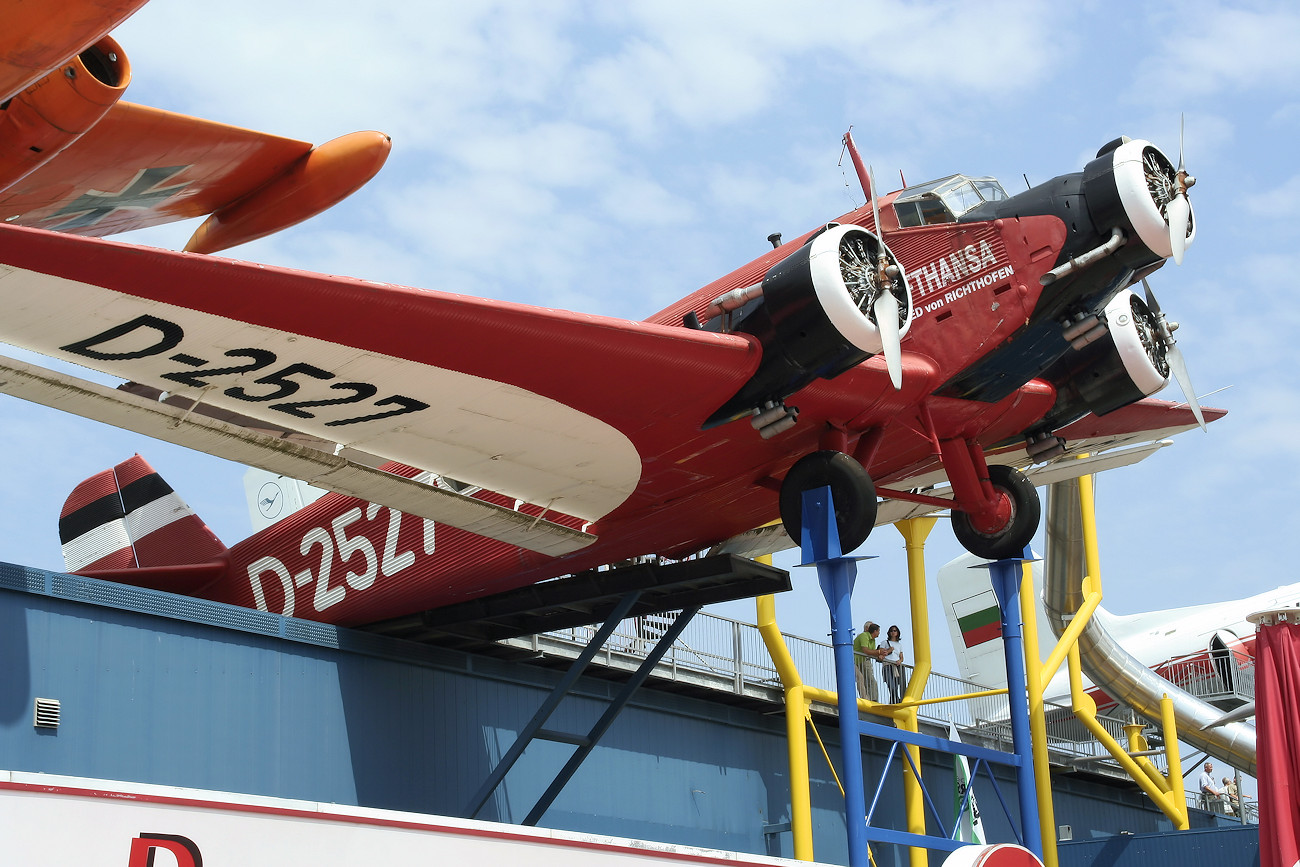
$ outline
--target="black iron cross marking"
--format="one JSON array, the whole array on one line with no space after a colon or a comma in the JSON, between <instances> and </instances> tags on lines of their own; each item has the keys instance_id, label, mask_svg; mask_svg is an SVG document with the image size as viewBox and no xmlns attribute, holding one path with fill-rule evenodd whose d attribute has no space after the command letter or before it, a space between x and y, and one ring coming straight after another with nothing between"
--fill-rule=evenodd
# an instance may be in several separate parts
<instances>
[{"instance_id":1,"label":"black iron cross marking","mask_svg":"<svg viewBox=\"0 0 1300 867\"><path fill-rule=\"evenodd\" d=\"M143 168L123 189L117 192L90 190L45 219L54 219L72 214L70 219L49 228L63 231L69 231L92 226L116 210L125 209L150 210L187 187L188 182L164 187L158 186L191 166Z\"/></svg>"}]
</instances>

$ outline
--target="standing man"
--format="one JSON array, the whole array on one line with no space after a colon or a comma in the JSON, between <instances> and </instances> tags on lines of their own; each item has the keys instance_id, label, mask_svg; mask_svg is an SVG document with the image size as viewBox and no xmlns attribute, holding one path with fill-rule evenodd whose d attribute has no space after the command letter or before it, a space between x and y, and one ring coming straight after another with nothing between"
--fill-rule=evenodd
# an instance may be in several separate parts
<instances>
[{"instance_id":1,"label":"standing man","mask_svg":"<svg viewBox=\"0 0 1300 867\"><path fill-rule=\"evenodd\" d=\"M873 702L878 701L878 687L873 668L873 660L878 659L880 654L876 642L880 626L868 620L864 625L863 630L854 640L855 663L858 695Z\"/></svg>"},{"instance_id":2,"label":"standing man","mask_svg":"<svg viewBox=\"0 0 1300 867\"><path fill-rule=\"evenodd\" d=\"M1214 786L1213 771L1213 764L1207 760L1204 765L1202 774L1200 776L1198 783L1202 808L1211 811L1217 811L1216 807L1221 801L1221 792Z\"/></svg>"}]
</instances>

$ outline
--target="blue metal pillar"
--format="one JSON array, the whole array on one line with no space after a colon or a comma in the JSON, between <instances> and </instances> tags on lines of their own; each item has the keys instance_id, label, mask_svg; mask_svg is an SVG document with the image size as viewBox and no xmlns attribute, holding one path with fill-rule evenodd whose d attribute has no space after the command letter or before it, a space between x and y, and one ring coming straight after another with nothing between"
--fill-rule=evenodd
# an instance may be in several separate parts
<instances>
[{"instance_id":1,"label":"blue metal pillar","mask_svg":"<svg viewBox=\"0 0 1300 867\"><path fill-rule=\"evenodd\" d=\"M1022 559L1004 559L989 564L992 586L999 604L1008 688L1008 700L1014 750L1021 758L1018 774L1018 796L1024 845L1042 861L1043 849L1035 784L1035 775L1030 727L1021 615L1019 597L1025 560L1033 559L1030 549L1026 547Z\"/></svg>"},{"instance_id":2,"label":"blue metal pillar","mask_svg":"<svg viewBox=\"0 0 1300 867\"><path fill-rule=\"evenodd\" d=\"M869 867L863 773L853 644L851 598L856 576L856 559L842 556L840 540L834 517L831 490L829 486L804 492L802 501L803 517L801 537L802 565L816 565L820 584L829 608L835 669L842 754L845 812L850 867Z\"/></svg>"}]
</instances>

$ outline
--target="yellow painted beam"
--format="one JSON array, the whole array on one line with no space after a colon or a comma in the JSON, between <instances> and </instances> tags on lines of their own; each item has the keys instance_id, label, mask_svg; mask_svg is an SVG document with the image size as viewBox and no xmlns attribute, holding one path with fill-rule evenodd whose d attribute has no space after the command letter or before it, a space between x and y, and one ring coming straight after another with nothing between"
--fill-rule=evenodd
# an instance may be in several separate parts
<instances>
[{"instance_id":1,"label":"yellow painted beam","mask_svg":"<svg viewBox=\"0 0 1300 867\"><path fill-rule=\"evenodd\" d=\"M1178 830L1189 828L1176 739L1171 704L1168 714L1169 720L1163 720L1167 747L1173 742L1173 755L1169 757L1171 776L1165 779L1145 757L1134 758L1108 733L1096 718L1096 704L1083 690L1077 635L1087 620L1077 616L1058 642L1058 651L1070 637L1067 655L1072 706L1076 716L1172 822ZM1090 474L1078 478L1086 572L1082 587L1087 601L1080 611L1090 617L1097 604L1088 605L1094 597L1099 605L1102 596L1101 569L1096 526L1093 478Z\"/></svg>"},{"instance_id":2,"label":"yellow painted beam","mask_svg":"<svg viewBox=\"0 0 1300 867\"><path fill-rule=\"evenodd\" d=\"M915 656L914 665L904 692L905 701L914 702L922 698L932 667L931 643L929 625L924 545L937 520L933 517L919 517L896 522L894 526L904 538L908 569L912 640ZM917 746L906 745L912 763L903 767L905 814L909 833L926 835L925 795L919 775L921 766L920 750ZM894 721L897 728L915 733L919 731L917 709L912 705L894 710ZM911 867L927 867L929 851L921 847L909 847L909 860Z\"/></svg>"},{"instance_id":3,"label":"yellow painted beam","mask_svg":"<svg viewBox=\"0 0 1300 867\"><path fill-rule=\"evenodd\" d=\"M1019 596L1021 611L1032 752L1034 763L1034 782L1039 808L1040 835L1043 848L1044 867L1058 867L1054 805L1052 794L1047 739L1044 693L1046 681L1042 677L1039 647L1036 595L1033 591L1032 562L1026 560L1022 565L1022 578Z\"/></svg>"},{"instance_id":4,"label":"yellow painted beam","mask_svg":"<svg viewBox=\"0 0 1300 867\"><path fill-rule=\"evenodd\" d=\"M1149 797L1161 811L1165 813L1179 830L1187 830L1186 806L1170 792L1153 782L1134 759L1105 729L1097 719L1095 702L1083 691L1078 648L1074 647L1070 651L1067 658L1071 684L1072 705L1076 716Z\"/></svg>"},{"instance_id":5,"label":"yellow painted beam","mask_svg":"<svg viewBox=\"0 0 1300 867\"><path fill-rule=\"evenodd\" d=\"M1167 693L1161 699L1162 734L1164 738L1169 777L1170 800L1178 808L1178 816L1174 819L1175 827L1180 830L1185 830L1190 827L1181 760L1173 702Z\"/></svg>"},{"instance_id":6,"label":"yellow painted beam","mask_svg":"<svg viewBox=\"0 0 1300 867\"><path fill-rule=\"evenodd\" d=\"M805 721L812 700L804 686L775 619L775 602L773 594L756 597L756 624L785 690L787 745L790 784L791 822L794 858L798 860L810 861L814 860L807 744ZM770 564L771 557L757 558Z\"/></svg>"}]
</instances>

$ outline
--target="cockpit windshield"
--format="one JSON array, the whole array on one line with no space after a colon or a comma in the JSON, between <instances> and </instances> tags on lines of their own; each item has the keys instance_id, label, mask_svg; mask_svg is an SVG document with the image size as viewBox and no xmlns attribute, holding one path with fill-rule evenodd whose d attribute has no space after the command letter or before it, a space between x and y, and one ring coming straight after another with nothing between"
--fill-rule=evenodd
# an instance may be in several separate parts
<instances>
[{"instance_id":1,"label":"cockpit windshield","mask_svg":"<svg viewBox=\"0 0 1300 867\"><path fill-rule=\"evenodd\" d=\"M904 189L893 202L900 226L909 227L957 221L960 216L984 203L1007 199L1008 195L998 181L991 177L971 177L959 174Z\"/></svg>"}]
</instances>

